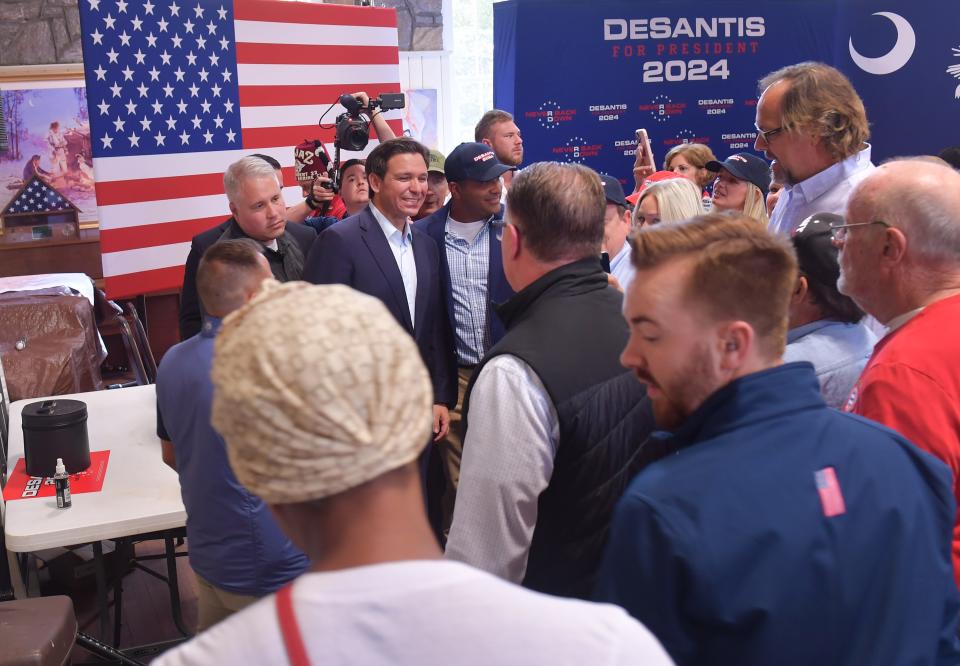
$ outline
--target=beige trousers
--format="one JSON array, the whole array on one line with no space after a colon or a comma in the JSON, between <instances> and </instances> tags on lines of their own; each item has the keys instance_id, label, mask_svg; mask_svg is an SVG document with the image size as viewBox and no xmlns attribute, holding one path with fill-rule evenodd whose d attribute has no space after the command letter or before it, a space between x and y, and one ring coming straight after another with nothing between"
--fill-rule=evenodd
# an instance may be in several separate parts
<instances>
[{"instance_id":1,"label":"beige trousers","mask_svg":"<svg viewBox=\"0 0 960 666\"><path fill-rule=\"evenodd\" d=\"M258 596L239 595L217 588L195 573L198 589L198 622L197 633L202 632L258 600Z\"/></svg>"},{"instance_id":2,"label":"beige trousers","mask_svg":"<svg viewBox=\"0 0 960 666\"><path fill-rule=\"evenodd\" d=\"M444 537L448 534L452 521L460 470L463 447L463 403L467 387L475 369L460 367L458 371L458 398L456 407L450 411L450 422L448 435L438 444L444 471L446 484L442 500L442 509L443 529Z\"/></svg>"}]
</instances>

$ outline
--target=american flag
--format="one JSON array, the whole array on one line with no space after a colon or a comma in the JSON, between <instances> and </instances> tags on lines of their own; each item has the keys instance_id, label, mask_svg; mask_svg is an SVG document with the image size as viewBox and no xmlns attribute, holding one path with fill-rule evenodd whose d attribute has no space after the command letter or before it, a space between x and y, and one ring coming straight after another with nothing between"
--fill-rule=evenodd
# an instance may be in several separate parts
<instances>
[{"instance_id":1,"label":"american flag","mask_svg":"<svg viewBox=\"0 0 960 666\"><path fill-rule=\"evenodd\" d=\"M139 0L80 0L84 60L103 264L108 296L114 298L180 288L191 238L230 216L222 185L222 173L231 162L253 152L271 155L284 166L285 199L292 204L302 197L293 175L294 147L305 139L321 138L332 154L333 130L318 127L318 121L343 92L366 91L372 98L383 92L400 92L396 10L269 0ZM400 111L384 114L397 134L401 134ZM330 126L342 109L338 104L322 118Z\"/></svg>"},{"instance_id":2,"label":"american flag","mask_svg":"<svg viewBox=\"0 0 960 666\"><path fill-rule=\"evenodd\" d=\"M841 489L835 471L834 467L826 467L814 473L816 485L821 502L823 512L825 517L833 517L845 513L845 504Z\"/></svg>"},{"instance_id":3,"label":"american flag","mask_svg":"<svg viewBox=\"0 0 960 666\"><path fill-rule=\"evenodd\" d=\"M4 213L11 214L38 213L60 210L69 210L77 208L73 204L35 175L21 189L4 209Z\"/></svg>"}]
</instances>

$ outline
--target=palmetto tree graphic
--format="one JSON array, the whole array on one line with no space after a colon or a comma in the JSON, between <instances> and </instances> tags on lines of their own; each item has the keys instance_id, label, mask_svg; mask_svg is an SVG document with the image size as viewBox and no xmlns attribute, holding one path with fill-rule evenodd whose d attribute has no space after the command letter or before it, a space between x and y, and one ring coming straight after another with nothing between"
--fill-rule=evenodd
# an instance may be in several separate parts
<instances>
[{"instance_id":1,"label":"palmetto tree graphic","mask_svg":"<svg viewBox=\"0 0 960 666\"><path fill-rule=\"evenodd\" d=\"M960 64L955 64L947 67L946 72L950 74L955 78L960 79ZM954 57L960 57L960 47L954 47L952 50ZM959 84L955 91L955 98L960 99L960 86Z\"/></svg>"}]
</instances>

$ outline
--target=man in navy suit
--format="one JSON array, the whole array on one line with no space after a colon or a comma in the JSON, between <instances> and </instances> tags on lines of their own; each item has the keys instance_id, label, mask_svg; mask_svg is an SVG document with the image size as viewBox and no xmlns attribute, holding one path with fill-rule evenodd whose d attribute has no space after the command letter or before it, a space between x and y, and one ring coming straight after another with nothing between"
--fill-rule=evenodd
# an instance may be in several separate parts
<instances>
[{"instance_id":1,"label":"man in navy suit","mask_svg":"<svg viewBox=\"0 0 960 666\"><path fill-rule=\"evenodd\" d=\"M459 386L457 405L451 412L451 429L440 447L446 480L446 486L442 503L444 530L448 529L452 518L462 450L461 411L465 391L475 368L489 349L504 335L504 326L492 306L507 300L514 294L503 273L500 243L492 223L502 218L502 189L501 176L514 168L500 162L491 148L483 143L462 143L450 153L445 162L445 172L451 195L450 203L415 224L434 240L439 248L442 282L447 314L455 345L456 365L449 380Z\"/></svg>"},{"instance_id":2,"label":"man in navy suit","mask_svg":"<svg viewBox=\"0 0 960 666\"><path fill-rule=\"evenodd\" d=\"M435 442L446 436L449 425L449 407L455 406L457 396L455 360L441 292L440 259L436 244L420 230L413 227L409 217L417 213L424 199L427 187L428 149L411 138L401 137L383 142L368 155L366 163L371 198L368 207L356 215L330 227L320 235L307 257L303 279L316 284L340 283L379 298L395 318L414 338L431 376L434 389L434 427Z\"/></svg>"}]
</instances>

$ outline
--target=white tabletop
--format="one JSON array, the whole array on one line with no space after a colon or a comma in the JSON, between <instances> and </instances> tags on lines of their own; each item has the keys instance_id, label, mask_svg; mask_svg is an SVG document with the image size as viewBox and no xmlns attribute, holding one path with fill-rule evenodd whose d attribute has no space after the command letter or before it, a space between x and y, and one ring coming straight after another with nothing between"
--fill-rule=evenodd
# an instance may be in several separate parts
<instances>
[{"instance_id":1,"label":"white tabletop","mask_svg":"<svg viewBox=\"0 0 960 666\"><path fill-rule=\"evenodd\" d=\"M61 286L65 286L73 289L88 299L93 307L94 303L94 286L90 277L83 273L58 273L54 274L41 274L5 277L0 278L0 293L4 292L33 290Z\"/></svg>"},{"instance_id":2,"label":"white tabletop","mask_svg":"<svg viewBox=\"0 0 960 666\"><path fill-rule=\"evenodd\" d=\"M162 462L160 441L156 435L155 389L153 385L58 396L54 399L73 399L85 401L88 409L88 434L91 451L111 450L102 492L73 494L71 509L57 509L55 497L23 499L6 502L4 524L7 550L26 552L183 527L186 519L177 474ZM23 456L23 435L21 425L21 410L27 404L48 398L35 398L10 404L9 470L13 469L17 459Z\"/></svg>"}]
</instances>

